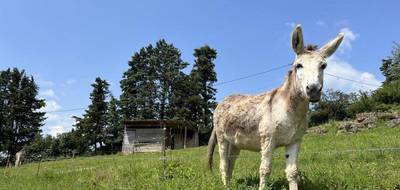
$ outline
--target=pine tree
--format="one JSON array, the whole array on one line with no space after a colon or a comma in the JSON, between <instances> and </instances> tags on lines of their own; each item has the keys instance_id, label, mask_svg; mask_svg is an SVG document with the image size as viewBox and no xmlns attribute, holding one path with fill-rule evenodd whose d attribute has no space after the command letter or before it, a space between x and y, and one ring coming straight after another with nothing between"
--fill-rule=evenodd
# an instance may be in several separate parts
<instances>
[{"instance_id":1,"label":"pine tree","mask_svg":"<svg viewBox=\"0 0 400 190\"><path fill-rule=\"evenodd\" d=\"M99 145L101 150L103 149L105 133L105 129L107 125L107 116L108 104L106 100L109 95L109 85L107 81L103 80L99 77L97 77L92 85L93 89L90 96L91 103L82 118L74 117L76 121L76 125L75 125L82 135L87 141L87 145L93 146L95 154L97 154L97 145Z\"/></svg>"},{"instance_id":2,"label":"pine tree","mask_svg":"<svg viewBox=\"0 0 400 190\"><path fill-rule=\"evenodd\" d=\"M125 120L142 119L153 119L157 117L157 106L155 101L156 93L157 93L155 65L153 64L153 60L154 48L150 44L147 48L142 48L139 52L135 53L131 60L127 63L129 64L129 69L125 72L121 81L121 85L122 93L120 99L120 104L123 115Z\"/></svg>"},{"instance_id":3,"label":"pine tree","mask_svg":"<svg viewBox=\"0 0 400 190\"><path fill-rule=\"evenodd\" d=\"M395 43L392 51L392 55L387 58L382 60L382 65L379 69L383 72L382 73L386 78L385 83L388 83L400 79L400 45L396 43Z\"/></svg>"},{"instance_id":4,"label":"pine tree","mask_svg":"<svg viewBox=\"0 0 400 190\"><path fill-rule=\"evenodd\" d=\"M108 148L113 152L120 149L122 145L123 135L123 129L122 118L120 113L120 109L118 105L118 100L111 96L111 97L108 108L107 115L107 122L108 124L106 130L106 138L105 143Z\"/></svg>"},{"instance_id":5,"label":"pine tree","mask_svg":"<svg viewBox=\"0 0 400 190\"><path fill-rule=\"evenodd\" d=\"M124 119L127 120L131 120L137 117L138 115L138 103L137 99L138 95L138 84L140 80L140 77L138 64L139 64L141 60L141 56L139 53L135 53L132 57L130 61L128 62L129 68L123 75L123 79L120 81L120 85L122 92L121 96L120 97L120 101L121 111Z\"/></svg>"},{"instance_id":6,"label":"pine tree","mask_svg":"<svg viewBox=\"0 0 400 190\"><path fill-rule=\"evenodd\" d=\"M215 66L213 61L217 58L217 54L216 50L211 48L207 45L194 50L194 55L196 58L195 63L191 72L191 77L195 85L194 87L195 95L190 98L190 101L192 101L192 112L194 119L199 119L200 123L199 127L206 128L211 128L212 122L212 114L213 110L216 106L215 98L216 90L213 86L217 80L217 76L214 68Z\"/></svg>"},{"instance_id":7,"label":"pine tree","mask_svg":"<svg viewBox=\"0 0 400 190\"><path fill-rule=\"evenodd\" d=\"M157 89L157 102L159 103L158 110L159 115L159 119L171 119L175 117L175 111L176 109L172 103L173 102L174 92L173 90L176 89L179 84L181 77L183 74L182 70L186 68L188 64L181 59L181 54L179 50L172 45L174 44L168 44L163 38L157 42L155 49L155 54L153 57L157 75L157 81L158 86Z\"/></svg>"},{"instance_id":8,"label":"pine tree","mask_svg":"<svg viewBox=\"0 0 400 190\"><path fill-rule=\"evenodd\" d=\"M38 87L33 78L26 75L24 70L20 71L15 68L0 72L0 121L1 151L5 151L9 157L8 163L14 159L15 154L34 139L36 135L40 135L40 128L43 124L45 112L37 111L46 105L45 104L44 100L37 98L38 94Z\"/></svg>"},{"instance_id":9,"label":"pine tree","mask_svg":"<svg viewBox=\"0 0 400 190\"><path fill-rule=\"evenodd\" d=\"M122 93L120 98L121 112L123 113L124 119L132 120L137 119L171 119L175 117L173 101L174 93L174 89L176 90L181 77L184 75L182 71L188 64L182 61L179 50L162 39L157 42L154 48L150 43L150 45L142 49L134 55L129 63L129 69L125 72L121 81L121 85Z\"/></svg>"}]
</instances>

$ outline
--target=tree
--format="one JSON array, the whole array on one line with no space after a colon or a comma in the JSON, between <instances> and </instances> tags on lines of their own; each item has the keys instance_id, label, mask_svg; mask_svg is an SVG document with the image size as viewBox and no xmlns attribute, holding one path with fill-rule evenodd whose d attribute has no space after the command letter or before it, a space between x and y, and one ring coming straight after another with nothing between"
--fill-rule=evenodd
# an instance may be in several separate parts
<instances>
[{"instance_id":1,"label":"tree","mask_svg":"<svg viewBox=\"0 0 400 190\"><path fill-rule=\"evenodd\" d=\"M210 131L212 123L212 114L213 110L216 106L215 98L216 90L213 86L217 79L213 61L216 59L217 51L206 45L195 50L194 55L197 59L189 76L182 71L189 65L181 59L181 54L179 50L171 44L167 43L163 38L157 42L155 46L150 45L141 49L133 55L131 60L128 62L129 68L124 74L121 83L122 93L120 97L120 105L122 114L124 119L132 120L137 119L157 119L162 120L167 119L182 120L207 131Z\"/></svg>"},{"instance_id":2,"label":"tree","mask_svg":"<svg viewBox=\"0 0 400 190\"><path fill-rule=\"evenodd\" d=\"M168 44L164 39L160 39L156 44L154 51L155 53L153 57L152 62L154 65L157 75L156 79L157 89L156 101L158 104L158 118L162 120L165 119L171 119L175 117L175 109L173 104L174 90L176 91L178 84L181 80L183 74L182 70L186 68L188 64L181 59L181 54L179 50L171 44Z\"/></svg>"},{"instance_id":3,"label":"tree","mask_svg":"<svg viewBox=\"0 0 400 190\"><path fill-rule=\"evenodd\" d=\"M380 68L380 69L382 73L386 78L384 83L388 83L400 79L400 45L396 43L395 43L392 51L392 55L387 58L382 60L382 65Z\"/></svg>"},{"instance_id":4,"label":"tree","mask_svg":"<svg viewBox=\"0 0 400 190\"><path fill-rule=\"evenodd\" d=\"M196 58L195 63L191 72L191 76L193 81L196 85L195 89L197 93L198 98L193 98L193 101L200 101L196 103L198 103L200 107L199 111L196 107L193 111L194 113L198 112L199 118L201 122L200 126L204 128L211 128L212 122L212 113L216 106L215 98L216 90L213 85L217 81L217 77L216 73L214 69L215 65L213 61L217 58L217 54L216 50L211 48L207 45L194 50L194 55Z\"/></svg>"},{"instance_id":5,"label":"tree","mask_svg":"<svg viewBox=\"0 0 400 190\"><path fill-rule=\"evenodd\" d=\"M85 136L87 132L86 129L88 125L88 123L87 125L88 119L80 118L82 117L73 116L73 118L76 121L74 125L76 129L72 129L71 133L71 137L74 144L75 145L73 150L77 153L79 154L83 154L87 152L88 152L89 148L90 142L86 136Z\"/></svg>"},{"instance_id":6,"label":"tree","mask_svg":"<svg viewBox=\"0 0 400 190\"><path fill-rule=\"evenodd\" d=\"M187 63L182 61L180 51L171 44L169 44L164 40L162 39L157 42L154 48L150 43L150 45L142 49L134 54L129 62L129 69L124 73L123 78L120 83L122 92L120 99L121 112L122 112L124 119L132 120L135 119L171 119L175 117L175 109L173 104L174 92L178 92L179 81L184 74L182 70L187 67Z\"/></svg>"},{"instance_id":7,"label":"tree","mask_svg":"<svg viewBox=\"0 0 400 190\"><path fill-rule=\"evenodd\" d=\"M398 79L385 84L373 92L372 97L373 100L379 104L395 104L399 105L400 103L400 79Z\"/></svg>"},{"instance_id":8,"label":"tree","mask_svg":"<svg viewBox=\"0 0 400 190\"><path fill-rule=\"evenodd\" d=\"M26 75L24 70L21 71L15 68L13 69L9 69L0 72L0 137L1 151L5 151L8 156L8 165L14 158L15 154L34 139L36 135L40 135L40 128L43 124L45 113L38 110L45 106L44 99L37 99L38 91L38 87L33 78Z\"/></svg>"},{"instance_id":9,"label":"tree","mask_svg":"<svg viewBox=\"0 0 400 190\"><path fill-rule=\"evenodd\" d=\"M135 53L131 60L128 62L129 68L123 75L123 79L120 81L121 85L122 93L120 99L120 104L122 113L125 119L131 120L134 119L152 119L156 118L157 112L157 106L155 101L156 99L157 88L156 81L156 74L154 60L154 49L152 45L147 46L149 47L142 48L139 52Z\"/></svg>"},{"instance_id":10,"label":"tree","mask_svg":"<svg viewBox=\"0 0 400 190\"><path fill-rule=\"evenodd\" d=\"M118 105L118 100L111 96L111 99L109 103L107 114L107 122L108 124L106 130L106 136L105 143L108 148L112 153L116 150L120 150L122 145L123 135L123 129L122 118L120 113L120 109Z\"/></svg>"},{"instance_id":11,"label":"tree","mask_svg":"<svg viewBox=\"0 0 400 190\"><path fill-rule=\"evenodd\" d=\"M311 108L311 112L310 121L311 125L315 125L320 124L326 122L330 120L342 120L346 118L352 117L348 111L349 105L353 102L355 98L355 94L347 94L340 91L335 91L329 88L324 94L323 92L321 99L318 103L314 104L312 110Z\"/></svg>"},{"instance_id":12,"label":"tree","mask_svg":"<svg viewBox=\"0 0 400 190\"><path fill-rule=\"evenodd\" d=\"M53 142L53 137L49 135L48 135L44 137L40 135L37 135L33 141L33 142L29 144L26 148L26 159L29 161L38 161L42 159L43 158L49 157L51 154L51 149Z\"/></svg>"},{"instance_id":13,"label":"tree","mask_svg":"<svg viewBox=\"0 0 400 190\"><path fill-rule=\"evenodd\" d=\"M96 155L97 153L97 146L99 145L102 151L104 141L105 133L105 129L107 125L107 116L108 104L106 100L109 94L109 85L107 81L103 80L99 77L97 77L92 85L93 89L90 95L91 103L82 118L74 117L76 121L76 126L80 133L82 138L86 139L88 145L92 146Z\"/></svg>"}]
</instances>

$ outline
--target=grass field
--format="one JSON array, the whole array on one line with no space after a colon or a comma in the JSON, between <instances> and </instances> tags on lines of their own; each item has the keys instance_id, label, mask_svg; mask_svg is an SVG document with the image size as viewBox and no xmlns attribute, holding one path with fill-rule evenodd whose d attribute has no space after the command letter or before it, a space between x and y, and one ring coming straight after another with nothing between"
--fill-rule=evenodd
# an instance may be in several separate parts
<instances>
[{"instance_id":1,"label":"grass field","mask_svg":"<svg viewBox=\"0 0 400 190\"><path fill-rule=\"evenodd\" d=\"M212 173L208 172L205 166L206 146L192 149L172 151L167 152L166 166L160 158L160 153L145 153L126 156L120 155L99 156L47 162L41 163L39 172L37 163L24 165L19 168L1 168L0 189L164 189L224 189L217 169ZM400 148L400 127L390 129L384 126L354 134L336 133L332 126L328 125L329 131L326 135L309 134L305 135L300 155L301 189L400 189L400 149L386 149L389 148ZM230 189L258 189L258 169L260 161L260 157L258 153L242 151L234 169L234 177ZM279 149L274 153L273 169L268 188L273 189L287 189L287 184L284 172L284 160L283 149ZM219 155L215 152L214 165L218 169Z\"/></svg>"}]
</instances>

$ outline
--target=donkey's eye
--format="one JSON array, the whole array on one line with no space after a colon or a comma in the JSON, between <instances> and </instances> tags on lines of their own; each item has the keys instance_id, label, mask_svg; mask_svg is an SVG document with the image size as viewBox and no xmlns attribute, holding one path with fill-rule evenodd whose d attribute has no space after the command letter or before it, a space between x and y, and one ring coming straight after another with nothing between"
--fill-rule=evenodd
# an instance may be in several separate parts
<instances>
[{"instance_id":1,"label":"donkey's eye","mask_svg":"<svg viewBox=\"0 0 400 190\"><path fill-rule=\"evenodd\" d=\"M296 70L297 69L303 68L303 65L301 64L297 64L296 66Z\"/></svg>"},{"instance_id":2,"label":"donkey's eye","mask_svg":"<svg viewBox=\"0 0 400 190\"><path fill-rule=\"evenodd\" d=\"M321 69L325 69L327 66L327 64L322 64L321 67Z\"/></svg>"}]
</instances>

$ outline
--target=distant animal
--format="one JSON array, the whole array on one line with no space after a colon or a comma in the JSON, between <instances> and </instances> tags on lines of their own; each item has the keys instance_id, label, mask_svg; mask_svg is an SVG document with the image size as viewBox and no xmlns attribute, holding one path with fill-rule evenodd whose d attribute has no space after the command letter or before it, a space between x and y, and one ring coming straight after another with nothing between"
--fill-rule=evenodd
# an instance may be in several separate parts
<instances>
[{"instance_id":1,"label":"distant animal","mask_svg":"<svg viewBox=\"0 0 400 190\"><path fill-rule=\"evenodd\" d=\"M22 149L16 153L15 158L16 156L15 167L21 166L19 165L22 165L25 160L25 156L26 152L25 153L25 148Z\"/></svg>"},{"instance_id":2,"label":"distant animal","mask_svg":"<svg viewBox=\"0 0 400 190\"><path fill-rule=\"evenodd\" d=\"M323 74L327 64L326 59L334 53L341 43L344 37L344 33L339 33L338 36L319 49L315 46L311 45L304 47L302 29L300 25L296 25L292 34L292 47L296 55L291 69L288 73L284 82L281 86L269 92L253 96L249 95L233 95L229 96L219 103L214 112L213 119L213 123L214 127L208 145L208 166L212 170L212 158L215 146L218 142L219 147L220 163L220 171L222 176L222 180L225 186L230 182L232 175L235 161L241 149L261 152L261 164L259 170L260 179L259 182L259 189L264 189L266 182L266 177L268 177L271 171L271 162L274 150L278 147L285 146L286 168L285 170L290 190L298 190L298 170L297 163L299 150L302 138L308 126L307 117L310 102L316 102L320 99L323 86Z\"/></svg>"}]
</instances>

